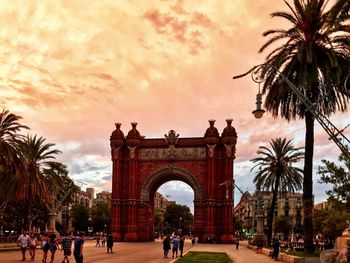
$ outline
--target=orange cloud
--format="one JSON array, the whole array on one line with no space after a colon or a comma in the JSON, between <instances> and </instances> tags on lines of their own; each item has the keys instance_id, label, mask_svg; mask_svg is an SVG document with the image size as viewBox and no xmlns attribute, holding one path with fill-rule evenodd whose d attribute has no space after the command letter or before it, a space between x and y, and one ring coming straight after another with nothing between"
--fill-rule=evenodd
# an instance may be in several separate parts
<instances>
[{"instance_id":1,"label":"orange cloud","mask_svg":"<svg viewBox=\"0 0 350 263\"><path fill-rule=\"evenodd\" d=\"M233 81L233 76L244 72L253 66L262 62L265 55L258 55L257 50L267 40L262 37L264 30L284 26L280 20L270 19L269 14L277 10L287 10L283 1L257 1L249 0L185 1L181 0L136 2L132 1L114 1L104 0L92 2L88 5L83 1L45 1L35 2L15 0L0 2L0 18L6 26L0 27L0 108L6 108L23 117L23 123L31 127L30 132L45 137L63 150L61 157L72 169L73 177L82 178L78 172L84 164L90 163L92 168L100 166L99 172L103 178L109 172L106 166L110 161L108 140L116 121L121 122L124 133L129 132L131 121L137 121L140 132L147 137L161 137L172 128L183 137L202 137L208 125L207 119L215 118L217 127L221 132L226 124L224 119L232 117L238 136L236 163L247 163L254 155L259 146L276 137L294 138L296 146L302 146L305 132L304 122L299 120L288 123L280 119L272 119L267 113L262 120L255 120L251 113L255 106L256 84L248 77ZM332 150L332 144L316 124L315 159L337 154L337 150ZM349 116L345 114L334 116L335 120L344 127Z\"/></svg>"}]
</instances>

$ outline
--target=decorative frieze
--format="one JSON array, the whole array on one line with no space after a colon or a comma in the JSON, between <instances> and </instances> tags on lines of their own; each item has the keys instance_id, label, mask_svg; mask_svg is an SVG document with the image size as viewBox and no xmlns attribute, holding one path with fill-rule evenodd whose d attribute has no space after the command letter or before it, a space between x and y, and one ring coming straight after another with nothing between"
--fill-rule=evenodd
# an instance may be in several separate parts
<instances>
[{"instance_id":1,"label":"decorative frieze","mask_svg":"<svg viewBox=\"0 0 350 263\"><path fill-rule=\"evenodd\" d=\"M136 149L137 146L128 146L130 153L130 159L135 159L135 155Z\"/></svg>"},{"instance_id":2,"label":"decorative frieze","mask_svg":"<svg viewBox=\"0 0 350 263\"><path fill-rule=\"evenodd\" d=\"M216 145L217 144L207 144L208 150L208 154L210 158L213 158L214 156L214 152Z\"/></svg>"},{"instance_id":3,"label":"decorative frieze","mask_svg":"<svg viewBox=\"0 0 350 263\"><path fill-rule=\"evenodd\" d=\"M119 159L119 155L121 146L112 146L112 160L116 160Z\"/></svg>"},{"instance_id":4,"label":"decorative frieze","mask_svg":"<svg viewBox=\"0 0 350 263\"><path fill-rule=\"evenodd\" d=\"M171 145L167 148L163 149L140 149L140 154L139 156L140 160L152 160L173 159L181 159L179 160L188 159L192 159L198 160L207 158L206 157L206 149L203 147L181 148L177 148L173 145Z\"/></svg>"}]
</instances>

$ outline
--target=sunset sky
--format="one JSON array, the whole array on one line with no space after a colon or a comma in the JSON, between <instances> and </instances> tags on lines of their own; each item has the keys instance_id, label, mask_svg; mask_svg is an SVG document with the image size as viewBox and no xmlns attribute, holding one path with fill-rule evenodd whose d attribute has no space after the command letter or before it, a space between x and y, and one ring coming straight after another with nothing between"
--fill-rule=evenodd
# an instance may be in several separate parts
<instances>
[{"instance_id":1,"label":"sunset sky","mask_svg":"<svg viewBox=\"0 0 350 263\"><path fill-rule=\"evenodd\" d=\"M224 119L231 118L238 134L237 150L234 170L236 182L243 190L253 191L251 164L249 160L255 157L258 147L267 144L272 138L283 137L294 140L295 146L303 146L305 127L304 120L288 121L272 118L269 113L257 121L251 113L255 106L255 96L259 88L249 76L233 81L232 76L245 72L253 66L263 62L266 54L257 54L258 49L267 39L261 36L265 30L285 26L282 20L270 18L271 12L288 9L282 0L259 1L253 0L208 0L204 1L166 0L129 1L115 0L84 1L80 0L42 1L31 1L13 0L0 2L0 60L0 107L23 117L22 123L31 127L30 133L45 137L48 143L55 143L62 153L57 160L67 164L70 176L77 182L85 183L82 187L95 187L95 191L111 190L111 166L109 140L115 122L121 122L124 135L131 129L130 122L138 122L138 131L147 138L162 137L172 128L183 137L201 137L209 125L207 120L215 119L217 128L221 133L226 124ZM327 187L318 185L316 172L322 158L336 160L340 151L316 122L315 129L314 180L314 192L316 202L326 198L324 191ZM188 192L189 187L171 183L161 187L161 192L181 203L192 203L193 193ZM339 128L345 127L350 122L349 111L329 118ZM241 195L236 191L236 204ZM350 137L350 127L344 133Z\"/></svg>"}]
</instances>

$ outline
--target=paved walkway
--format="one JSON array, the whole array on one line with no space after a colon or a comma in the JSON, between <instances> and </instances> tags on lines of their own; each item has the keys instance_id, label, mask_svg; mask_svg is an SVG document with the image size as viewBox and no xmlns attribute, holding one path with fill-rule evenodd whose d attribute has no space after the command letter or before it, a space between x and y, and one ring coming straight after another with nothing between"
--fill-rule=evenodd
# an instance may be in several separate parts
<instances>
[{"instance_id":1,"label":"paved walkway","mask_svg":"<svg viewBox=\"0 0 350 263\"><path fill-rule=\"evenodd\" d=\"M105 247L95 247L95 242L88 240L84 246L84 263L136 263L140 262L145 263L167 263L174 262L177 260L170 257L171 258L163 258L162 244L160 241L139 243L115 243L113 254L107 254ZM242 241L238 250L232 245L210 244L200 244L192 246L190 242L185 242L185 253L188 251L201 251L226 252L233 259L234 263L270 263L275 262L266 256L261 254L257 254L253 251L247 248L247 243ZM19 249L12 251L7 251L0 249L0 263L5 263L20 262L21 256ZM42 258L42 251L37 248L35 261L29 261L29 253L26 262L35 262L40 263ZM55 257L54 263L61 263L63 258L63 254L61 251L57 251ZM75 262L73 257L71 255L70 263Z\"/></svg>"},{"instance_id":2,"label":"paved walkway","mask_svg":"<svg viewBox=\"0 0 350 263\"><path fill-rule=\"evenodd\" d=\"M240 244L239 248L237 251L235 245L213 244L200 244L197 246L192 247L189 251L198 251L221 252L225 252L230 256L234 263L269 263L276 262L267 256L262 254L258 254L252 250L247 248L247 244L248 245L246 241L241 241Z\"/></svg>"}]
</instances>

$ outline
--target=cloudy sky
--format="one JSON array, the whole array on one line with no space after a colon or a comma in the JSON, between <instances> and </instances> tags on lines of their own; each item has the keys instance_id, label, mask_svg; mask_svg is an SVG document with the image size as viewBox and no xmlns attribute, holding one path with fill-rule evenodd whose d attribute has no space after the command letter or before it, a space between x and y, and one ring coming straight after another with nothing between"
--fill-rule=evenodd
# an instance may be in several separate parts
<instances>
[{"instance_id":1,"label":"cloudy sky","mask_svg":"<svg viewBox=\"0 0 350 263\"><path fill-rule=\"evenodd\" d=\"M265 30L284 26L282 21L270 18L269 13L278 10L286 10L286 5L280 0L263 1L249 0L208 0L204 1L184 0L150 0L146 1L126 0L106 0L92 1L72 0L50 1L13 1L0 1L0 108L5 108L23 117L23 123L31 127L30 133L41 135L63 152L58 159L68 165L70 176L84 187L95 187L96 191L111 190L111 168L109 138L116 122L121 122L124 133L129 132L131 122L138 121L138 130L148 138L161 137L172 128L183 137L202 137L210 119L216 119L216 126L221 132L225 126L225 118L232 118L238 134L237 154L234 167L236 183L244 190L253 191L251 165L249 160L255 157L258 146L267 144L270 139L283 136L294 140L295 146L303 146L305 126L302 120L287 122L279 118L274 120L268 113L260 120L255 120L251 112L255 106L255 97L258 87L249 76L233 81L233 76L244 72L253 66L263 62L266 54L258 54L257 50L266 40L261 35ZM324 187L317 184L317 168L322 158L335 160L340 151L316 123L315 140L315 200L319 201L325 198ZM194 193L188 193L189 187L169 183L161 187L161 192L181 203L192 203ZM329 117L339 129L350 123L349 112ZM350 127L344 133L350 137ZM241 195L236 191L236 203Z\"/></svg>"}]
</instances>

